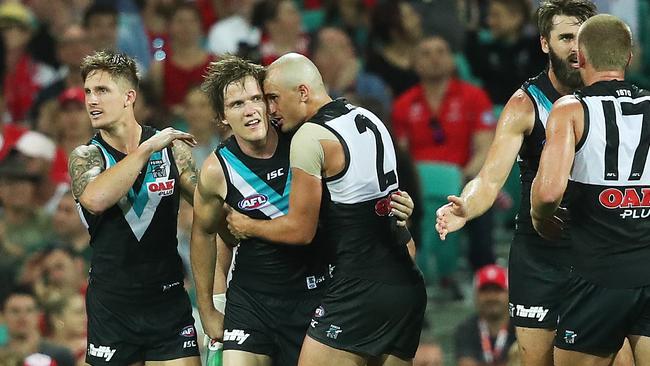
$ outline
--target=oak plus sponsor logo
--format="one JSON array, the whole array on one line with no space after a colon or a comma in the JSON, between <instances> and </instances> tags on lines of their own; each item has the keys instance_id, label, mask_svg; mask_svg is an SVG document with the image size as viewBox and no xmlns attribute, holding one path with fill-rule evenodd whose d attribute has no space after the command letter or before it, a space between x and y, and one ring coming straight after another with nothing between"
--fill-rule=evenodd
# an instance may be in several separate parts
<instances>
[{"instance_id":1,"label":"oak plus sponsor logo","mask_svg":"<svg viewBox=\"0 0 650 366\"><path fill-rule=\"evenodd\" d=\"M264 206L268 201L268 196L261 194L254 194L243 199L238 203L238 207L243 210L247 210L248 211L258 209Z\"/></svg>"},{"instance_id":2,"label":"oak plus sponsor logo","mask_svg":"<svg viewBox=\"0 0 650 366\"><path fill-rule=\"evenodd\" d=\"M638 189L630 188L621 189L619 188L611 187L603 190L599 195L599 203L604 207L608 209L620 209L623 211L618 215L624 219L644 219L650 217L650 188L641 188L639 193Z\"/></svg>"},{"instance_id":3,"label":"oak plus sponsor logo","mask_svg":"<svg viewBox=\"0 0 650 366\"><path fill-rule=\"evenodd\" d=\"M174 178L170 180L157 182L148 183L147 185L149 193L154 193L160 196L168 196L172 195L174 191L175 182Z\"/></svg>"},{"instance_id":4,"label":"oak plus sponsor logo","mask_svg":"<svg viewBox=\"0 0 650 366\"><path fill-rule=\"evenodd\" d=\"M117 349L113 349L107 346L95 346L94 344L90 343L88 346L87 354L90 356L104 359L107 363L111 360Z\"/></svg>"},{"instance_id":5,"label":"oak plus sponsor logo","mask_svg":"<svg viewBox=\"0 0 650 366\"><path fill-rule=\"evenodd\" d=\"M544 320L549 310L541 306L533 306L527 307L523 305L518 305L509 303L509 312L511 317L517 317L524 318L537 319L539 323Z\"/></svg>"},{"instance_id":6,"label":"oak plus sponsor logo","mask_svg":"<svg viewBox=\"0 0 650 366\"><path fill-rule=\"evenodd\" d=\"M243 344L250 335L250 334L243 331L243 330L238 329L234 329L232 330L225 330L224 332L224 336L223 338L224 342L229 341L238 342L236 343L240 345Z\"/></svg>"}]
</instances>

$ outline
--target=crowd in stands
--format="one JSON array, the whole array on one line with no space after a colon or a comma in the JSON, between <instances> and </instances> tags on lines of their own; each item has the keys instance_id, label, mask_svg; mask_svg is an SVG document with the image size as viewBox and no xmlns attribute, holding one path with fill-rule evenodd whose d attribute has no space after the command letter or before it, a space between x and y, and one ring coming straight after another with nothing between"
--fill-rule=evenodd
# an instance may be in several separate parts
<instances>
[{"instance_id":1,"label":"crowd in stands","mask_svg":"<svg viewBox=\"0 0 650 366\"><path fill-rule=\"evenodd\" d=\"M82 364L86 350L84 296L90 256L89 237L68 186L67 157L76 146L87 143L94 134L84 103L85 94L79 68L83 57L98 49L116 49L135 57L142 75L135 106L137 121L158 128L171 126L193 133L199 144L192 150L198 166L230 134L217 124L208 100L199 87L206 67L226 53L236 54L266 66L288 51L309 56L319 68L330 94L372 110L390 127L398 149L401 188L407 190L417 203L410 227L419 247L418 261L430 286L441 286L454 300L463 298L456 273L464 260L472 273L495 263L493 228L497 215L491 210L466 228L467 258L460 258L458 241L443 246L434 230L435 211L446 194L453 194L478 172L491 142L499 112L514 90L547 67L549 57L540 50L538 33L531 16L539 1L535 0L134 0L0 0L0 362L27 354L54 359L59 366ZM650 9L650 0L626 0L626 8L614 6L617 1L599 0L599 11L624 12L637 37L637 50L629 76L642 87L650 88L650 39L650 27L639 14ZM178 247L188 261L191 207L182 205ZM433 360L419 365L440 365L441 350L430 343L418 354ZM490 293L500 300L508 284L484 277ZM450 168L456 183L439 191L440 166ZM496 205L506 209L519 199L516 192L504 192ZM514 340L507 339L504 356Z\"/></svg>"}]
</instances>

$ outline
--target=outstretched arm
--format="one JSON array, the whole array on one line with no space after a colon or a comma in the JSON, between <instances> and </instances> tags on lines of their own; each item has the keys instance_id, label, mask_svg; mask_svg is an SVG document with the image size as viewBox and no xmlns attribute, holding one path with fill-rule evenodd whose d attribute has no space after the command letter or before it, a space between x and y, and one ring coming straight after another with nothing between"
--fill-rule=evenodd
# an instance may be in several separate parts
<instances>
[{"instance_id":1,"label":"outstretched arm","mask_svg":"<svg viewBox=\"0 0 650 366\"><path fill-rule=\"evenodd\" d=\"M482 214L491 207L508 176L523 142L524 136L531 131L534 125L534 107L530 99L524 91L520 89L515 92L506 105L499 119L495 135L486 157L484 164L476 177L466 184L459 198L453 195L448 197L449 203L439 208L437 212L436 229L443 240L448 233L456 231L463 227L466 222Z\"/></svg>"}]
</instances>

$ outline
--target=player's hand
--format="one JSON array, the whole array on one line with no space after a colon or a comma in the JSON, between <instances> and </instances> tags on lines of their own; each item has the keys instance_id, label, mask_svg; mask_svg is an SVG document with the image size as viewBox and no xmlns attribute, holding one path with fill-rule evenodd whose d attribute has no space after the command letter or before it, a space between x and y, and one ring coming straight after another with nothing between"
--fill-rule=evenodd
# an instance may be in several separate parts
<instances>
[{"instance_id":1,"label":"player's hand","mask_svg":"<svg viewBox=\"0 0 650 366\"><path fill-rule=\"evenodd\" d=\"M413 213L414 203L409 194L405 191L397 191L391 195L391 199L390 203L391 207L391 212L397 219L397 225L402 227L406 225L407 221Z\"/></svg>"},{"instance_id":2,"label":"player's hand","mask_svg":"<svg viewBox=\"0 0 650 366\"><path fill-rule=\"evenodd\" d=\"M224 330L223 327L224 318L224 314L219 311L213 307L204 312L200 312L200 316L204 332L210 339L216 340L221 342L223 339Z\"/></svg>"},{"instance_id":3,"label":"player's hand","mask_svg":"<svg viewBox=\"0 0 650 366\"><path fill-rule=\"evenodd\" d=\"M157 133L141 144L149 148L153 151L159 151L170 145L173 141L178 140L183 142L192 147L196 146L197 143L193 135L185 132L174 129L174 128L169 127Z\"/></svg>"},{"instance_id":4,"label":"player's hand","mask_svg":"<svg viewBox=\"0 0 650 366\"><path fill-rule=\"evenodd\" d=\"M464 226L467 221L467 216L465 200L455 195L451 195L447 197L449 202L436 210L436 229L438 232L441 240L445 240L447 234L460 230Z\"/></svg>"},{"instance_id":5,"label":"player's hand","mask_svg":"<svg viewBox=\"0 0 650 366\"><path fill-rule=\"evenodd\" d=\"M227 213L226 219L228 224L228 228L232 235L236 238L240 240L245 239L249 237L247 227L253 221L249 217L238 212L234 210L229 206L225 204L225 208Z\"/></svg>"},{"instance_id":6,"label":"player's hand","mask_svg":"<svg viewBox=\"0 0 650 366\"><path fill-rule=\"evenodd\" d=\"M563 231L566 229L569 219L569 214L566 208L559 207L551 217L542 219L533 216L531 209L531 216L533 225L538 234L543 238L550 241L557 241L561 239Z\"/></svg>"}]
</instances>

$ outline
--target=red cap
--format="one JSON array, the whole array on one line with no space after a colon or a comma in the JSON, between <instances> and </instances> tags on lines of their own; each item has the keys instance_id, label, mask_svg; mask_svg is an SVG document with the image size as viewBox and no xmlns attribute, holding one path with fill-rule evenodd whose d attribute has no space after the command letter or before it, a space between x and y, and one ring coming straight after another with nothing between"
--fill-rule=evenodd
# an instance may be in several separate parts
<instances>
[{"instance_id":1,"label":"red cap","mask_svg":"<svg viewBox=\"0 0 650 366\"><path fill-rule=\"evenodd\" d=\"M72 87L66 89L59 95L58 100L61 105L63 105L69 102L75 102L79 103L83 105L85 102L85 93L82 87Z\"/></svg>"},{"instance_id":2,"label":"red cap","mask_svg":"<svg viewBox=\"0 0 650 366\"><path fill-rule=\"evenodd\" d=\"M508 283L507 270L503 267L497 265L491 264L493 265L487 265L483 267L476 272L475 279L475 284L477 291L487 285L495 285L500 287L505 290L508 289Z\"/></svg>"}]
</instances>

